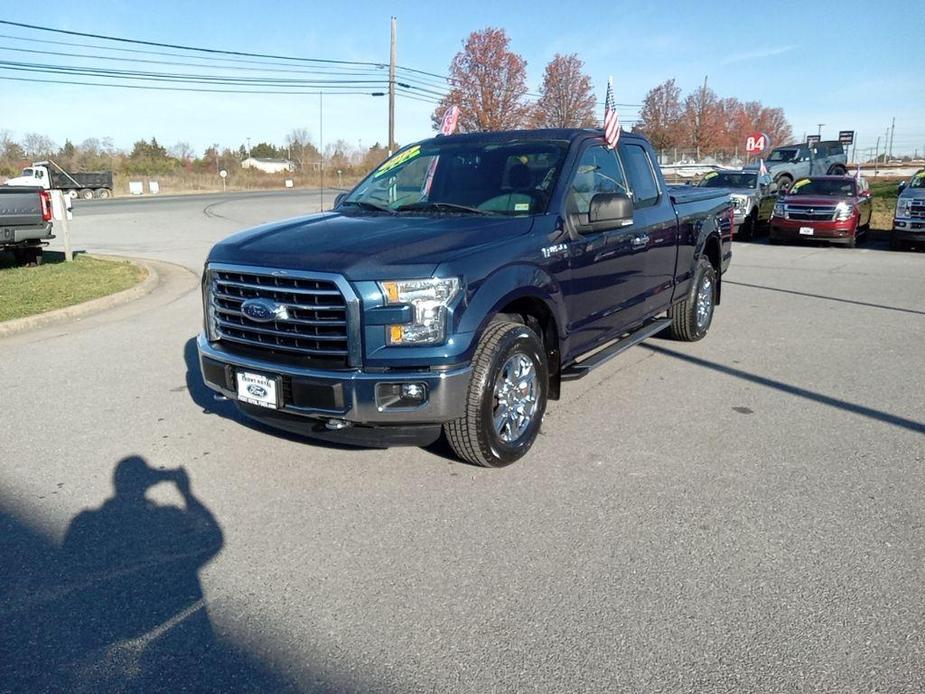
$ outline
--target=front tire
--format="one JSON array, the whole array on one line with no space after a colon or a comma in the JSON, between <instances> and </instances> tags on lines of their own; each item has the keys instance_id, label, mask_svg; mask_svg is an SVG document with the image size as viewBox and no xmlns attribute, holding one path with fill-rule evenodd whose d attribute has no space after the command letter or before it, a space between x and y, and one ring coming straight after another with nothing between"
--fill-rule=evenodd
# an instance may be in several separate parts
<instances>
[{"instance_id":1,"label":"front tire","mask_svg":"<svg viewBox=\"0 0 925 694\"><path fill-rule=\"evenodd\" d=\"M706 335L711 324L714 311L717 285L716 270L706 258L701 257L698 261L691 290L686 298L669 309L668 316L672 321L668 334L675 340L691 342L700 340Z\"/></svg>"},{"instance_id":2,"label":"front tire","mask_svg":"<svg viewBox=\"0 0 925 694\"><path fill-rule=\"evenodd\" d=\"M533 330L519 323L505 321L490 324L479 341L473 360L473 370L467 394L465 415L444 425L446 437L455 454L464 461L486 467L503 467L516 461L530 450L538 434L546 407L548 386L548 367L543 343Z\"/></svg>"}]
</instances>

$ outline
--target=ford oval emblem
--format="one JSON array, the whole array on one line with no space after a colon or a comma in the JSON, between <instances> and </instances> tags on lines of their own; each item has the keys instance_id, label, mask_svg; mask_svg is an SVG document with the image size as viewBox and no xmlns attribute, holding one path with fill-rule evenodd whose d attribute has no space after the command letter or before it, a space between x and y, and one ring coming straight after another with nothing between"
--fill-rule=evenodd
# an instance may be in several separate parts
<instances>
[{"instance_id":1,"label":"ford oval emblem","mask_svg":"<svg viewBox=\"0 0 925 694\"><path fill-rule=\"evenodd\" d=\"M268 322L276 320L284 320L288 318L286 307L272 300L264 298L253 298L243 302L240 308L242 314L249 319L256 322Z\"/></svg>"},{"instance_id":2,"label":"ford oval emblem","mask_svg":"<svg viewBox=\"0 0 925 694\"><path fill-rule=\"evenodd\" d=\"M248 384L247 387L248 392L253 396L257 398L263 398L267 396L267 390L263 387L259 385L255 384Z\"/></svg>"}]
</instances>

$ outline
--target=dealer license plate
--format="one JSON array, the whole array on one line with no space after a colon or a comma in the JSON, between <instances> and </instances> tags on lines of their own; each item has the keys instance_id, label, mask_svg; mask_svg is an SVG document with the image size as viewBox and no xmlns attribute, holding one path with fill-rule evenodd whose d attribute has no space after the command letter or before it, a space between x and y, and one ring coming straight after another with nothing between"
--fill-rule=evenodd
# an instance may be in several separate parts
<instances>
[{"instance_id":1,"label":"dealer license plate","mask_svg":"<svg viewBox=\"0 0 925 694\"><path fill-rule=\"evenodd\" d=\"M278 408L277 389L277 380L263 375L239 371L236 373L237 387L237 396L240 401L259 406L274 409Z\"/></svg>"},{"instance_id":2,"label":"dealer license plate","mask_svg":"<svg viewBox=\"0 0 925 694\"><path fill-rule=\"evenodd\" d=\"M802 235L813 236L814 232L813 228L809 227L800 227L798 232Z\"/></svg>"}]
</instances>

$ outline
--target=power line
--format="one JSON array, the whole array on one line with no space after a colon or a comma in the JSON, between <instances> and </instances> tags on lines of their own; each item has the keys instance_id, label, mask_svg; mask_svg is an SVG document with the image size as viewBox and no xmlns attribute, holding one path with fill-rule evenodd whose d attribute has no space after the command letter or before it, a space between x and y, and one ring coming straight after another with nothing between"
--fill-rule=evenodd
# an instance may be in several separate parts
<instances>
[{"instance_id":1,"label":"power line","mask_svg":"<svg viewBox=\"0 0 925 694\"><path fill-rule=\"evenodd\" d=\"M206 93L221 93L267 95L315 95L332 93L326 90L302 91L261 90L220 89L189 87L174 87L150 85L126 84L107 82L89 82L69 80L56 80L36 78L27 78L6 76L0 75L0 80L34 83L43 83L90 86L147 90ZM337 95L352 95L383 96L384 92L350 91L338 91Z\"/></svg>"},{"instance_id":2,"label":"power line","mask_svg":"<svg viewBox=\"0 0 925 694\"><path fill-rule=\"evenodd\" d=\"M201 52L213 54L267 58L331 64L373 66L379 63L368 62L310 58L277 55L188 46L183 45L124 38L106 35L60 29L5 20L0 20L0 24L40 31L112 41L131 44Z\"/></svg>"}]
</instances>

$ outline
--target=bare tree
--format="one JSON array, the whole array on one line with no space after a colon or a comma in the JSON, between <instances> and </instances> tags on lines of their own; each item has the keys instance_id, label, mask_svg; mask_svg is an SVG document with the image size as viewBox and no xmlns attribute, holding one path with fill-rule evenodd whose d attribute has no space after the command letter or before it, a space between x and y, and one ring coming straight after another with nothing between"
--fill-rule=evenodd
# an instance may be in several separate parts
<instances>
[{"instance_id":1,"label":"bare tree","mask_svg":"<svg viewBox=\"0 0 925 694\"><path fill-rule=\"evenodd\" d=\"M320 161L320 154L316 147L311 143L311 139L310 132L305 128L295 128L287 135L285 140L287 148L288 157L299 171L306 171L310 169L314 163Z\"/></svg>"},{"instance_id":2,"label":"bare tree","mask_svg":"<svg viewBox=\"0 0 925 694\"><path fill-rule=\"evenodd\" d=\"M656 149L664 149L684 144L681 130L682 112L680 97L681 91L674 79L670 79L648 91L644 99L640 114L640 122L635 129L646 135Z\"/></svg>"},{"instance_id":3,"label":"bare tree","mask_svg":"<svg viewBox=\"0 0 925 694\"><path fill-rule=\"evenodd\" d=\"M51 139L43 135L36 133L28 133L25 137L23 143L23 147L27 156L34 159L41 159L49 157L55 152L55 144Z\"/></svg>"},{"instance_id":4,"label":"bare tree","mask_svg":"<svg viewBox=\"0 0 925 694\"><path fill-rule=\"evenodd\" d=\"M562 55L556 54L551 62L546 66L543 83L540 89L541 96L534 107L531 120L534 127L593 127L597 124L594 113L595 104L590 77L583 73L584 63L574 54Z\"/></svg>"},{"instance_id":5,"label":"bare tree","mask_svg":"<svg viewBox=\"0 0 925 694\"><path fill-rule=\"evenodd\" d=\"M195 154L189 143L180 141L176 143L169 151L170 156L174 157L183 164L190 162L194 158Z\"/></svg>"},{"instance_id":6,"label":"bare tree","mask_svg":"<svg viewBox=\"0 0 925 694\"><path fill-rule=\"evenodd\" d=\"M460 132L489 131L512 129L522 127L526 124L529 108L524 99L527 91L526 80L526 61L519 55L509 50L510 40L503 29L488 28L472 33L466 41L463 50L456 54L450 64L450 76L451 90L442 100L431 118L435 129L439 128L447 108L456 104L460 109L458 128Z\"/></svg>"}]
</instances>

